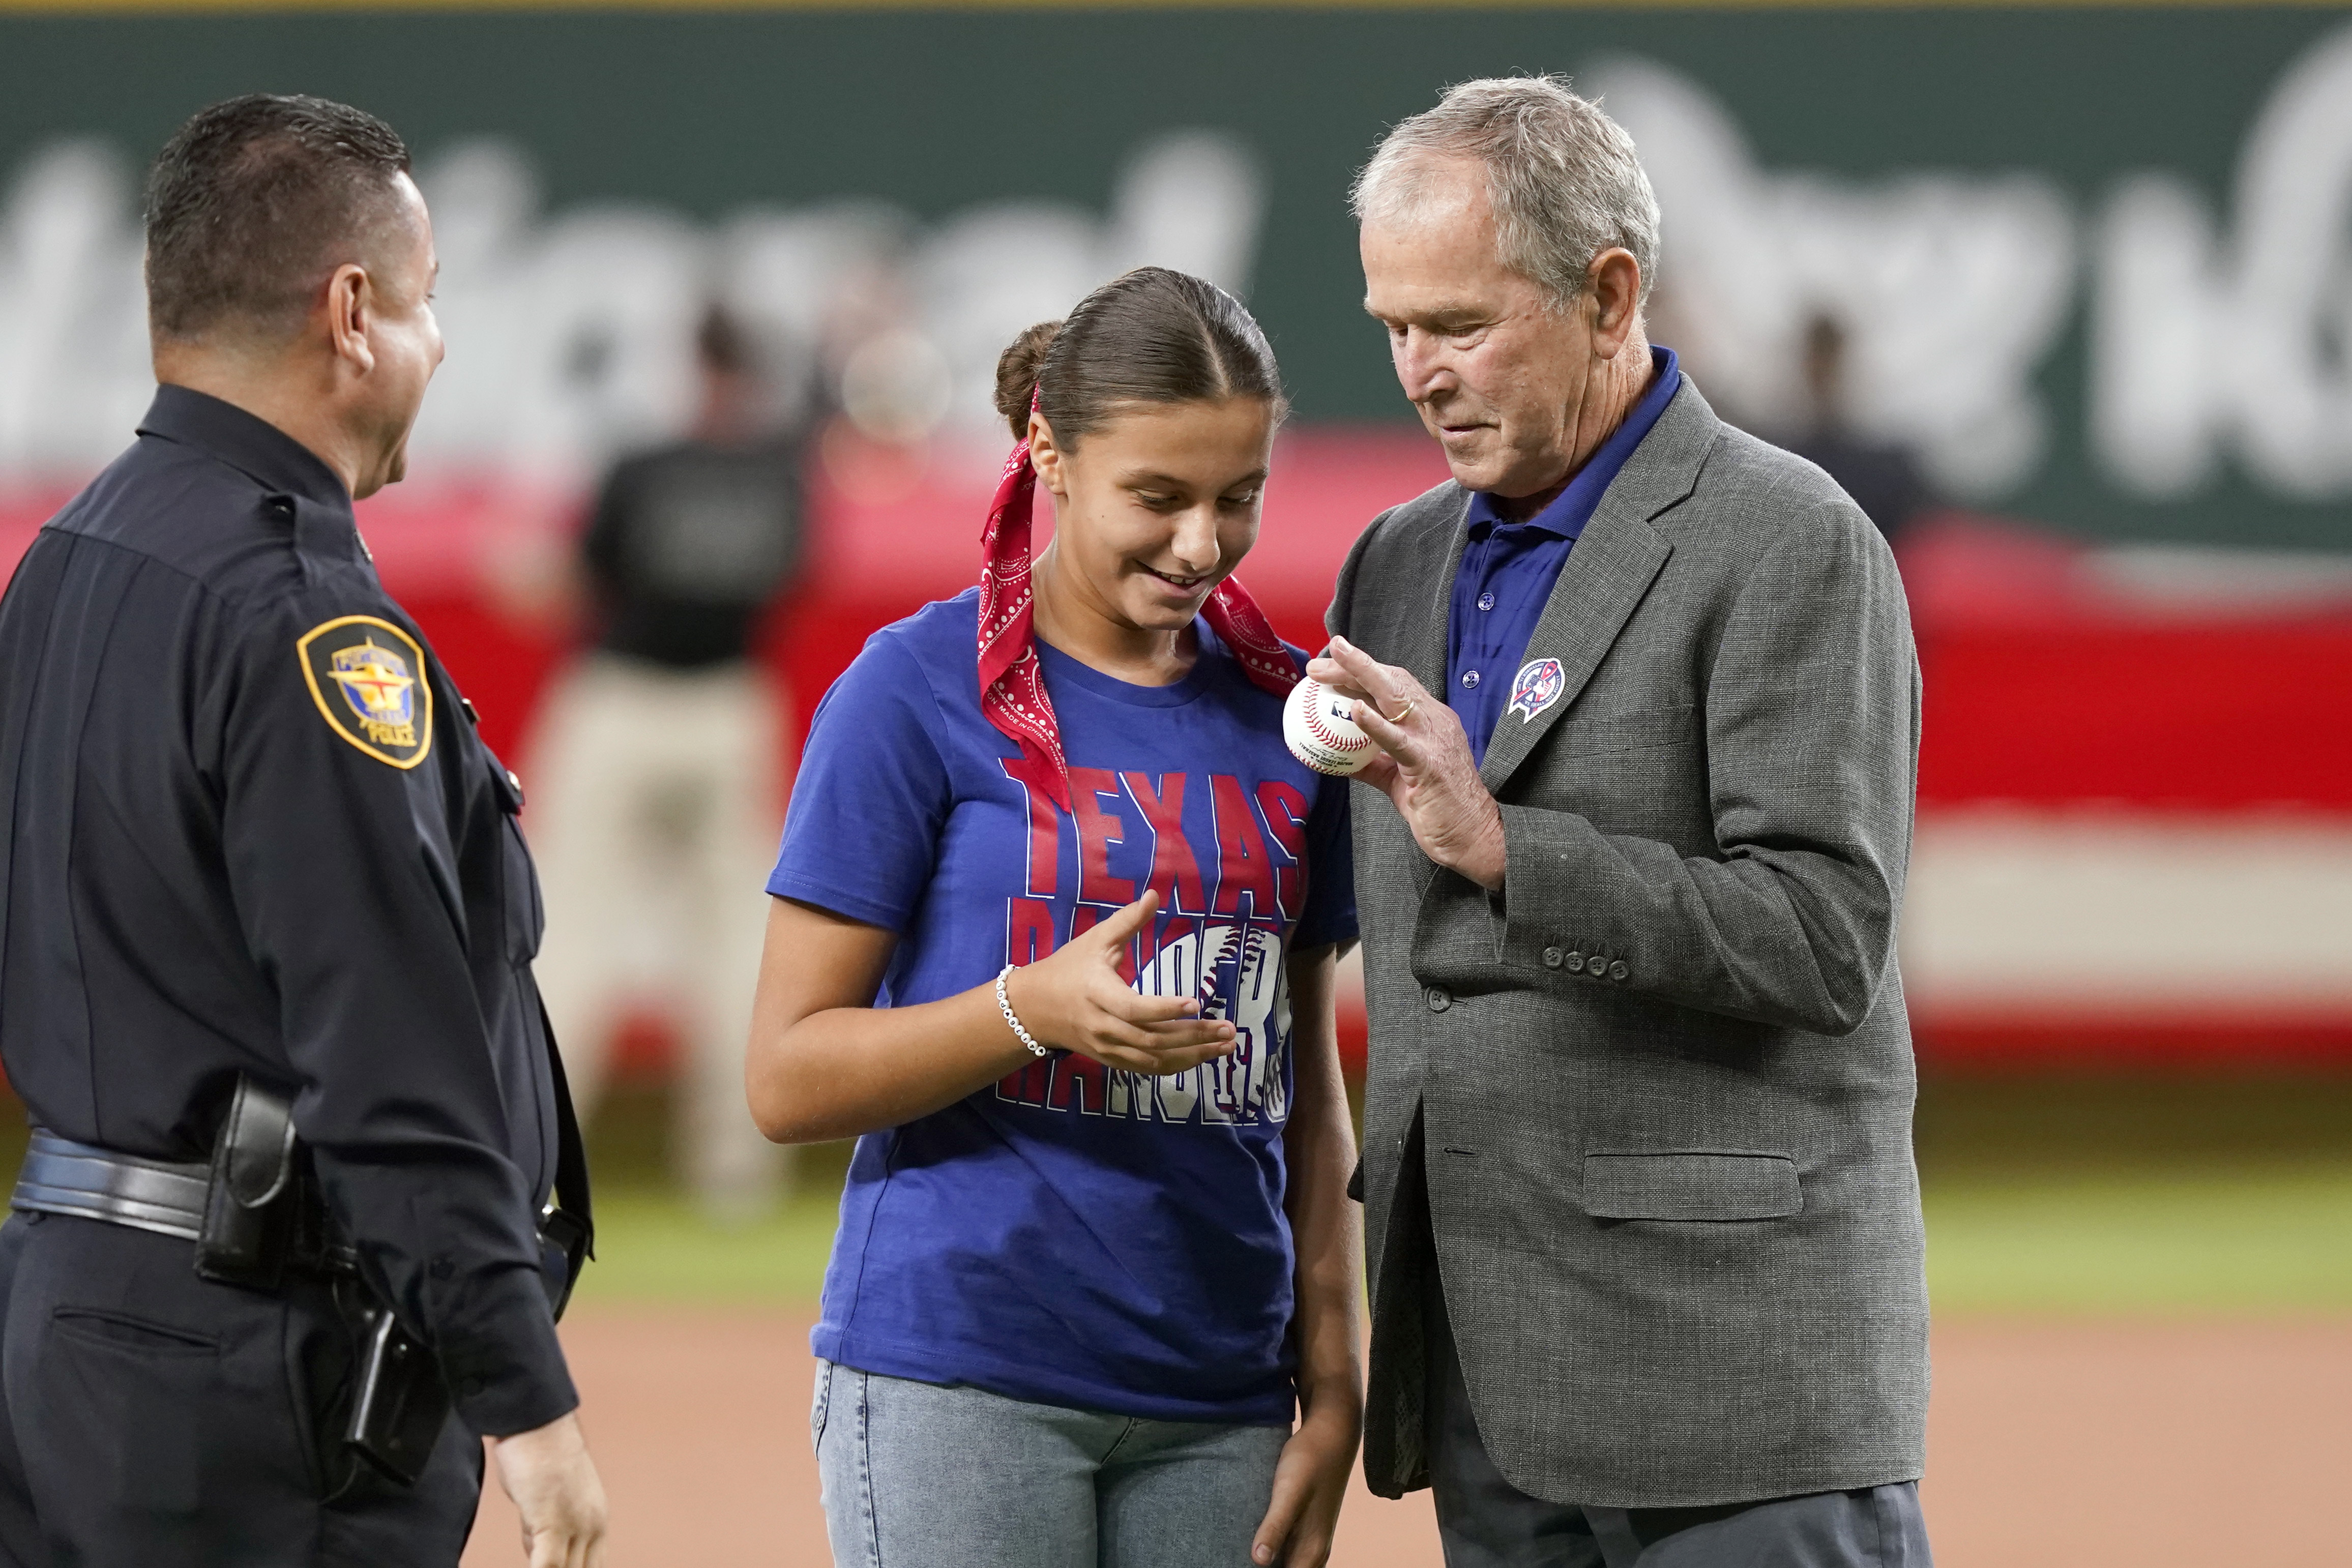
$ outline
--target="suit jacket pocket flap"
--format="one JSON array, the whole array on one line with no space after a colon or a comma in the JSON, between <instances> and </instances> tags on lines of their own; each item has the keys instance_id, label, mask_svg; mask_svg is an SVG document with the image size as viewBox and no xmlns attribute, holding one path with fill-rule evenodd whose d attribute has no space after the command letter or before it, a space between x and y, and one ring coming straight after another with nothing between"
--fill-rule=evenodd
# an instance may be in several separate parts
<instances>
[{"instance_id":1,"label":"suit jacket pocket flap","mask_svg":"<svg viewBox=\"0 0 2352 1568\"><path fill-rule=\"evenodd\" d=\"M1755 1220L1793 1216L1801 1210L1801 1192L1793 1160L1779 1154L1716 1152L1613 1152L1588 1154L1583 1160L1584 1209L1595 1218L1718 1221Z\"/></svg>"},{"instance_id":2,"label":"suit jacket pocket flap","mask_svg":"<svg viewBox=\"0 0 2352 1568\"><path fill-rule=\"evenodd\" d=\"M1589 756L1643 750L1693 742L1698 737L1696 709L1693 705L1686 704L1626 712L1596 714L1571 713L1565 724L1563 743L1572 756Z\"/></svg>"}]
</instances>

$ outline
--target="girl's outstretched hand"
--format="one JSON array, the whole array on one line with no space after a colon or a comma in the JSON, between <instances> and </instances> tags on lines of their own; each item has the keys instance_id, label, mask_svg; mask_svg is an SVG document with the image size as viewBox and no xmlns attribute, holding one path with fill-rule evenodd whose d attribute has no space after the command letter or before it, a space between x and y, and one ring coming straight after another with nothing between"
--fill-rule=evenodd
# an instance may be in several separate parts
<instances>
[{"instance_id":1,"label":"girl's outstretched hand","mask_svg":"<svg viewBox=\"0 0 2352 1568\"><path fill-rule=\"evenodd\" d=\"M1236 1033L1228 1021L1201 1019L1202 1003L1198 998L1141 995L1121 974L1118 961L1136 935L1149 925L1158 912L1157 893L1150 892L1066 944L1047 958L1015 969L1006 979L1007 998L1024 1028L1042 1044L1070 1050L1112 1067L1152 1076L1169 1075L1232 1051Z\"/></svg>"}]
</instances>

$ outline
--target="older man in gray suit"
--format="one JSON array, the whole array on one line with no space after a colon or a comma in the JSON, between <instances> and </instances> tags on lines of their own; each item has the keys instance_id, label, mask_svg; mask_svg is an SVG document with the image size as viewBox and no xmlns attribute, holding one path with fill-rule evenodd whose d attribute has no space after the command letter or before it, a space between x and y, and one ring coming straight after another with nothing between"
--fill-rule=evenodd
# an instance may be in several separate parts
<instances>
[{"instance_id":1,"label":"older man in gray suit","mask_svg":"<svg viewBox=\"0 0 2352 1568\"><path fill-rule=\"evenodd\" d=\"M1374 1319L1365 1467L1377 1493L1433 1485L1449 1568L1927 1565L1916 1494L1927 1388L1922 1228L1909 1135L1916 1080L1893 946L1910 835L1920 698L1910 631L1894 560L1864 514L1818 469L1724 424L1642 323L1658 247L1656 204L1624 131L1552 78L1467 82L1389 135L1355 190L1370 312L1388 328L1397 376L1449 461L1454 480L1377 517L1346 559L1328 621L1335 640L1309 674L1360 696L1359 720L1383 749L1355 793L1355 842L1372 1044L1363 1167Z\"/></svg>"}]
</instances>

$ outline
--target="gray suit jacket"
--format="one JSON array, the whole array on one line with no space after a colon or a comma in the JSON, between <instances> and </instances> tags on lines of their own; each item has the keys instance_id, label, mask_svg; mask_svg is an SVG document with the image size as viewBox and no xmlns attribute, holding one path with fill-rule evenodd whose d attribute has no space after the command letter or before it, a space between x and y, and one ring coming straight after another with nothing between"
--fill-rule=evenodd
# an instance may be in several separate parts
<instances>
[{"instance_id":1,"label":"gray suit jacket","mask_svg":"<svg viewBox=\"0 0 2352 1568\"><path fill-rule=\"evenodd\" d=\"M1563 569L1524 657L1559 661L1559 696L1532 717L1503 716L1483 766L1505 821L1508 872L1499 896L1430 862L1383 795L1354 790L1355 852L1371 1037L1362 1172L1374 1321L1365 1461L1371 1490L1391 1497L1425 1483L1422 1281L1438 1266L1478 1427L1500 1472L1523 1491L1556 1501L1627 1507L1698 1505L1904 1481L1922 1474L1927 1373L1922 1228L1909 1132L1916 1089L1906 1006L1892 952L1911 832L1920 691L1906 602L1891 553L1862 511L1818 468L1722 423L1687 380L1612 485ZM1376 518L1347 559L1328 620L1332 630L1443 691L1450 594L1465 538L1466 492L1450 482Z\"/></svg>"}]
</instances>

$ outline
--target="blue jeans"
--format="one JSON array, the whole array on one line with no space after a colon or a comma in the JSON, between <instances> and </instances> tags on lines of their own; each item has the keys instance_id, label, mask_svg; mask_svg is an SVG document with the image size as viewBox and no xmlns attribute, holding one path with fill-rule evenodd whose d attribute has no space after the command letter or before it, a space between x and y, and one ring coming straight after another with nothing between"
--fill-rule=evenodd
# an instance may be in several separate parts
<instances>
[{"instance_id":1,"label":"blue jeans","mask_svg":"<svg viewBox=\"0 0 2352 1568\"><path fill-rule=\"evenodd\" d=\"M1249 1568L1251 1541L1270 1500L1274 1469L1289 1432L1284 1427L1159 1421L1023 1402L966 1386L943 1386L873 1375L819 1360L811 1423L835 1568Z\"/></svg>"}]
</instances>

